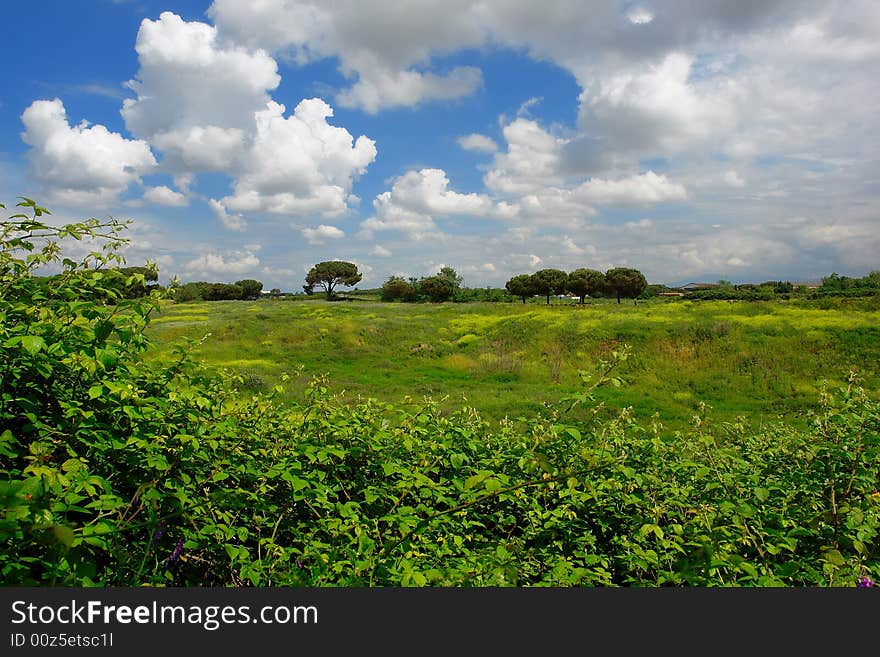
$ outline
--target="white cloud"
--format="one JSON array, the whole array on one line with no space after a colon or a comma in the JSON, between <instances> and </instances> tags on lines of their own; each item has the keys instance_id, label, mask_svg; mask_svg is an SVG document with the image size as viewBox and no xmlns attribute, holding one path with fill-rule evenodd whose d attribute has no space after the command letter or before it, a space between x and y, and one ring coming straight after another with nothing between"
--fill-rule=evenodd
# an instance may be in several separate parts
<instances>
[{"instance_id":1,"label":"white cloud","mask_svg":"<svg viewBox=\"0 0 880 657\"><path fill-rule=\"evenodd\" d=\"M737 171L730 170L723 173L723 180L728 186L736 188L742 188L746 186L746 182Z\"/></svg>"},{"instance_id":2,"label":"white cloud","mask_svg":"<svg viewBox=\"0 0 880 657\"><path fill-rule=\"evenodd\" d=\"M241 274L254 271L260 266L260 261L254 253L242 252L234 252L230 253L206 253L195 258L186 263L185 267L190 273L203 275L216 274Z\"/></svg>"},{"instance_id":3,"label":"white cloud","mask_svg":"<svg viewBox=\"0 0 880 657\"><path fill-rule=\"evenodd\" d=\"M463 150L490 153L495 153L498 149L498 144L488 136L476 133L471 134L459 137L457 142Z\"/></svg>"},{"instance_id":4,"label":"white cloud","mask_svg":"<svg viewBox=\"0 0 880 657\"><path fill-rule=\"evenodd\" d=\"M358 107L372 113L388 107L412 107L429 100L450 99L473 93L482 83L481 71L464 65L447 72L424 70L424 64L432 53L449 52L458 47L480 44L486 36L479 17L482 8L466 1L397 3L345 0L328 5L294 1L264 1L245 4L236 0L215 0L208 12L221 32L234 41L253 47L264 47L274 52L289 52L300 63L338 56L341 72L355 83L337 94L337 102L344 107Z\"/></svg>"},{"instance_id":5,"label":"white cloud","mask_svg":"<svg viewBox=\"0 0 880 657\"><path fill-rule=\"evenodd\" d=\"M626 17L632 23L638 25L644 25L650 23L654 20L654 14L648 9L644 7L634 7L627 12Z\"/></svg>"},{"instance_id":6,"label":"white cloud","mask_svg":"<svg viewBox=\"0 0 880 657\"><path fill-rule=\"evenodd\" d=\"M246 230L248 224L241 214L230 215L222 203L214 199L208 200L209 206L216 217L227 229L235 231L242 232Z\"/></svg>"},{"instance_id":7,"label":"white cloud","mask_svg":"<svg viewBox=\"0 0 880 657\"><path fill-rule=\"evenodd\" d=\"M305 228L300 231L310 244L317 245L323 244L327 240L342 239L345 235L344 231L336 227L322 224L314 228Z\"/></svg>"},{"instance_id":8,"label":"white cloud","mask_svg":"<svg viewBox=\"0 0 880 657\"><path fill-rule=\"evenodd\" d=\"M270 101L264 110L256 113L256 133L253 144L244 159L243 169L234 186L234 193L222 200L223 205L232 210L267 212L286 215L319 214L329 217L338 216L347 210L350 190L354 178L363 173L376 156L375 142L362 135L355 141L347 130L327 124L327 118L333 115L333 109L319 98L300 101L291 116L284 117L285 106Z\"/></svg>"},{"instance_id":9,"label":"white cloud","mask_svg":"<svg viewBox=\"0 0 880 657\"><path fill-rule=\"evenodd\" d=\"M245 145L245 132L238 128L226 128L210 125L168 130L154 134L151 140L152 144L166 155L176 167L191 171L226 171L239 163Z\"/></svg>"},{"instance_id":10,"label":"white cloud","mask_svg":"<svg viewBox=\"0 0 880 657\"><path fill-rule=\"evenodd\" d=\"M385 258L386 257L390 257L393 255L391 251L386 248L382 246L377 244L369 252L372 256Z\"/></svg>"},{"instance_id":11,"label":"white cloud","mask_svg":"<svg viewBox=\"0 0 880 657\"><path fill-rule=\"evenodd\" d=\"M495 154L492 168L483 179L487 187L499 193L516 195L536 192L547 186L561 185L564 179L560 172L560 166L562 149L568 140L555 137L546 131L535 121L522 118L518 118L503 127L503 134L507 143L507 151Z\"/></svg>"},{"instance_id":12,"label":"white cloud","mask_svg":"<svg viewBox=\"0 0 880 657\"><path fill-rule=\"evenodd\" d=\"M192 181L193 174L205 171L223 171L234 178L233 192L220 201L227 210L242 212L264 212L288 215L318 214L336 217L358 200L351 192L352 181L376 158L375 142L363 136L354 141L348 130L327 124L334 111L323 101L316 98L300 101L292 116L284 117L284 106L271 100L270 93L280 82L275 60L257 44L245 45L221 38L216 27L200 22L187 22L171 12L163 12L158 20L143 20L135 43L140 65L137 78L128 83L138 98L126 100L121 111L127 126L134 134L147 139L164 154L163 167Z\"/></svg>"},{"instance_id":13,"label":"white cloud","mask_svg":"<svg viewBox=\"0 0 880 657\"><path fill-rule=\"evenodd\" d=\"M422 169L418 171L410 171L394 180L391 190L379 194L373 202L375 214L360 225L367 235L373 231L394 230L403 232L413 239L421 239L439 234L434 220L435 216L465 215L482 217L508 214L512 210L506 205L498 208L488 196L474 193L462 194L449 189L449 180L442 169Z\"/></svg>"},{"instance_id":14,"label":"white cloud","mask_svg":"<svg viewBox=\"0 0 880 657\"><path fill-rule=\"evenodd\" d=\"M598 128L612 140L616 148L650 152L657 149L674 152L734 129L736 114L732 96L736 89L717 88L718 83L710 79L699 85L690 78L695 57L683 52L671 52L658 63L621 71L602 77L596 90L585 90L581 96L583 111L582 122L588 126L591 120L598 124ZM729 86L732 82L724 81L723 86Z\"/></svg>"},{"instance_id":15,"label":"white cloud","mask_svg":"<svg viewBox=\"0 0 880 657\"><path fill-rule=\"evenodd\" d=\"M137 94L137 98L124 100L122 112L127 127L132 133L153 143L165 154L168 166L184 171L225 170L233 164L244 146L245 135L253 130L253 115L269 101L269 92L280 83L276 62L264 51L247 49L237 45L220 43L216 28L205 23L185 21L171 12L163 12L157 20L142 20L135 45L140 67L136 78L127 84Z\"/></svg>"},{"instance_id":16,"label":"white cloud","mask_svg":"<svg viewBox=\"0 0 880 657\"><path fill-rule=\"evenodd\" d=\"M360 108L369 113L374 114L380 110L392 107L413 107L429 100L442 100L453 99L473 93L482 83L482 76L480 70L473 67L457 67L445 75L413 71L363 70L356 84L338 94L336 100L341 106L349 108Z\"/></svg>"},{"instance_id":17,"label":"white cloud","mask_svg":"<svg viewBox=\"0 0 880 657\"><path fill-rule=\"evenodd\" d=\"M391 191L394 203L402 207L425 214L442 215L462 214L466 215L485 216L492 211L492 203L488 196L473 193L461 194L448 189L449 181L444 171L440 169L422 169L418 171L410 171L395 180Z\"/></svg>"},{"instance_id":18,"label":"white cloud","mask_svg":"<svg viewBox=\"0 0 880 657\"><path fill-rule=\"evenodd\" d=\"M618 180L592 179L582 184L574 190L574 194L578 199L597 205L625 205L630 204L643 205L666 201L679 201L687 198L687 194L683 185L669 182L665 175L659 175L651 171L645 173Z\"/></svg>"},{"instance_id":19,"label":"white cloud","mask_svg":"<svg viewBox=\"0 0 880 657\"><path fill-rule=\"evenodd\" d=\"M173 190L168 187L164 186L150 187L146 188L144 195L144 199L149 202L160 205L176 207L183 207L188 205L188 200L184 194Z\"/></svg>"},{"instance_id":20,"label":"white cloud","mask_svg":"<svg viewBox=\"0 0 880 657\"><path fill-rule=\"evenodd\" d=\"M652 219L644 218L637 221L631 221L624 224L625 229L631 232L639 233L651 230L655 225Z\"/></svg>"},{"instance_id":21,"label":"white cloud","mask_svg":"<svg viewBox=\"0 0 880 657\"><path fill-rule=\"evenodd\" d=\"M25 129L21 137L31 148L27 155L33 177L48 186L52 197L71 204L104 203L114 201L131 183L140 183L140 177L151 172L157 163L147 143L139 140L129 140L101 125L89 125L85 120L73 127L69 124L63 102L57 98L51 101L45 100L34 101L21 116Z\"/></svg>"}]
</instances>

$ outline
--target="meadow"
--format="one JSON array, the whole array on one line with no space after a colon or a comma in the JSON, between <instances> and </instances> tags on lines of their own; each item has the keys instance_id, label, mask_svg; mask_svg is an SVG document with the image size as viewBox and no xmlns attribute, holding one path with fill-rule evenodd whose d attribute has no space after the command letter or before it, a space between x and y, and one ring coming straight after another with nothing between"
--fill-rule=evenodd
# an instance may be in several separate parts
<instances>
[{"instance_id":1,"label":"meadow","mask_svg":"<svg viewBox=\"0 0 880 657\"><path fill-rule=\"evenodd\" d=\"M159 360L170 358L172 345L192 339L191 356L217 371L227 370L243 376L242 392L267 392L285 373L292 377L284 392L290 400L301 402L308 379L325 374L332 389L346 399L371 398L393 403L432 397L446 413L470 405L490 420L527 415L583 388L581 373L593 371L598 362L626 343L633 350L618 372L622 385L597 391L597 397L612 408L632 407L636 417L645 420L655 415L669 428L682 428L705 402L717 417L732 419L741 416L757 423L782 418L795 422L802 411L814 407L824 381L831 387L842 385L852 370L870 393L878 390L880 354L880 304L871 300L749 302L654 300L620 305L602 299L583 305L529 303L405 304L400 303L301 301L263 299L255 302L231 301L174 304L168 301L153 318L147 331L154 345L144 358Z\"/></svg>"},{"instance_id":2,"label":"meadow","mask_svg":"<svg viewBox=\"0 0 880 657\"><path fill-rule=\"evenodd\" d=\"M44 209L26 199L32 217L8 222L0 230L0 540L0 586L873 586L880 573L880 404L877 400L879 303L876 298L748 303L653 301L636 305L422 304L272 300L172 304L158 289L143 297L145 274L113 275L123 224L93 220L60 228L40 222ZM70 237L106 239L103 251L63 262L57 244ZM41 266L61 263L65 271L51 280L31 274Z\"/></svg>"}]
</instances>

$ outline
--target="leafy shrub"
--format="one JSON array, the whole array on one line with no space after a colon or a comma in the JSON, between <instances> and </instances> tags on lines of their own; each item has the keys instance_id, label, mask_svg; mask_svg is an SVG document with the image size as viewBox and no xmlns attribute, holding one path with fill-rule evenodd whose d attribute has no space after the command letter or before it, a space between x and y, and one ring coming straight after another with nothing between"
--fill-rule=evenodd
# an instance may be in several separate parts
<instances>
[{"instance_id":1,"label":"leafy shrub","mask_svg":"<svg viewBox=\"0 0 880 657\"><path fill-rule=\"evenodd\" d=\"M490 425L472 408L445 416L431 400L398 408L370 400L346 405L321 377L311 381L302 404L281 404L280 388L244 399L237 390L250 384L244 376L208 377L179 346L174 360L161 367L143 365L138 356L146 346L143 330L161 295L103 303L104 270L119 261L121 223L92 221L56 228L41 222L46 210L25 199L28 212L3 222L0 250L0 500L0 583L7 585L555 586L760 585L850 585L880 572L880 408L851 379L843 391L823 393L806 428L779 424L756 429L743 423L717 425L703 406L689 431L666 437L656 419L642 426L628 409L614 411L594 402L597 385L622 385L615 371L626 363L628 349L615 350L594 376L581 371L585 390L534 415ZM79 262L61 258L60 239L105 239L105 247ZM47 291L33 274L38 267L62 266L58 285ZM96 290L96 301L82 301L87 290Z\"/></svg>"}]
</instances>

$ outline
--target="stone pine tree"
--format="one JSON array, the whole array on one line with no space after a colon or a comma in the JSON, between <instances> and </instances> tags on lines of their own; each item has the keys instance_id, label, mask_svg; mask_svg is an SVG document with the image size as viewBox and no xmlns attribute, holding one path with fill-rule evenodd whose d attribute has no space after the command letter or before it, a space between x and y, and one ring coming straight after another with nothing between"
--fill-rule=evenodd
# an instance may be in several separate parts
<instances>
[{"instance_id":1,"label":"stone pine tree","mask_svg":"<svg viewBox=\"0 0 880 657\"><path fill-rule=\"evenodd\" d=\"M531 297L534 293L530 274L520 274L507 281L505 288L510 295L520 297L524 305L527 297Z\"/></svg>"},{"instance_id":2,"label":"stone pine tree","mask_svg":"<svg viewBox=\"0 0 880 657\"><path fill-rule=\"evenodd\" d=\"M550 295L561 294L565 292L568 279L567 273L561 270L555 269L544 269L538 271L530 277L535 294L539 294L546 297L547 306L550 304Z\"/></svg>"},{"instance_id":3,"label":"stone pine tree","mask_svg":"<svg viewBox=\"0 0 880 657\"><path fill-rule=\"evenodd\" d=\"M342 261L324 261L316 264L308 273L305 280L307 285L303 287L309 293L316 285L324 290L328 300L332 299L335 287L339 285L354 286L363 278L354 263Z\"/></svg>"},{"instance_id":4,"label":"stone pine tree","mask_svg":"<svg viewBox=\"0 0 880 657\"><path fill-rule=\"evenodd\" d=\"M608 270L605 275L605 282L607 289L617 297L617 302L620 303L622 297L633 299L641 294L647 286L647 282L645 276L638 270L630 268L614 268Z\"/></svg>"},{"instance_id":5,"label":"stone pine tree","mask_svg":"<svg viewBox=\"0 0 880 657\"><path fill-rule=\"evenodd\" d=\"M447 301L453 298L455 291L454 284L448 277L440 275L436 275L420 279L419 288L420 293L428 297L431 302L440 302Z\"/></svg>"},{"instance_id":6,"label":"stone pine tree","mask_svg":"<svg viewBox=\"0 0 880 657\"><path fill-rule=\"evenodd\" d=\"M590 269L581 268L571 272L568 277L567 290L580 298L580 303L584 304L586 296L594 296L604 291L606 278L602 272Z\"/></svg>"}]
</instances>

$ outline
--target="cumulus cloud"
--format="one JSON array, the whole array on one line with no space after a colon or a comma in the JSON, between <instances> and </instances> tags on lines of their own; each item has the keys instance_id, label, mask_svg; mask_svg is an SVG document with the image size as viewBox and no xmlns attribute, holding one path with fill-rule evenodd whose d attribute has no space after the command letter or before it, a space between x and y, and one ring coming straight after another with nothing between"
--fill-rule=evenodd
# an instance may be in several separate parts
<instances>
[{"instance_id":1,"label":"cumulus cloud","mask_svg":"<svg viewBox=\"0 0 880 657\"><path fill-rule=\"evenodd\" d=\"M468 151L472 151L490 153L495 153L498 149L498 144L488 136L476 133L458 137L457 142L461 148Z\"/></svg>"},{"instance_id":2,"label":"cumulus cloud","mask_svg":"<svg viewBox=\"0 0 880 657\"><path fill-rule=\"evenodd\" d=\"M492 168L483 179L487 187L497 192L508 194L521 194L535 192L547 186L558 186L565 180L560 169L562 148L567 143L566 139L555 137L545 130L535 121L523 118L518 118L504 126L503 134L507 144L507 150L495 155Z\"/></svg>"},{"instance_id":3,"label":"cumulus cloud","mask_svg":"<svg viewBox=\"0 0 880 657\"><path fill-rule=\"evenodd\" d=\"M315 228L305 228L300 231L310 244L317 245L324 244L326 240L334 240L343 238L345 235L344 231L334 226L326 225L321 224Z\"/></svg>"},{"instance_id":4,"label":"cumulus cloud","mask_svg":"<svg viewBox=\"0 0 880 657\"><path fill-rule=\"evenodd\" d=\"M730 131L735 126L735 108L725 90L717 91L715 81L705 81L702 87L690 79L694 57L682 52L672 52L660 62L633 70L626 70L601 79L595 92L583 92L581 98L586 110L585 121L595 120L603 132L613 139L616 148L628 148L642 151L660 148L666 151L678 151L697 141L706 140L717 133Z\"/></svg>"},{"instance_id":5,"label":"cumulus cloud","mask_svg":"<svg viewBox=\"0 0 880 657\"><path fill-rule=\"evenodd\" d=\"M652 171L618 180L592 179L582 184L573 191L576 197L589 203L599 205L626 205L630 204L641 205L666 201L679 201L687 198L687 194L683 185L669 182L665 175L659 175Z\"/></svg>"},{"instance_id":6,"label":"cumulus cloud","mask_svg":"<svg viewBox=\"0 0 880 657\"><path fill-rule=\"evenodd\" d=\"M140 65L137 77L127 84L138 97L125 100L121 111L127 127L134 135L148 140L162 150L170 166L186 171L224 170L231 166L244 146L245 134L252 130L254 113L264 107L270 99L269 94L280 82L276 62L265 51L232 44L221 44L215 27L201 22L189 22L166 10L157 20L143 19L137 37L135 47Z\"/></svg>"},{"instance_id":7,"label":"cumulus cloud","mask_svg":"<svg viewBox=\"0 0 880 657\"><path fill-rule=\"evenodd\" d=\"M346 211L352 182L375 159L377 151L374 141L362 135L355 141L346 129L329 125L326 119L334 114L332 108L320 99L314 98L301 101L290 116L284 117L285 107L271 100L263 111L256 113L256 133L253 144L246 155L242 172L234 184L234 193L222 200L223 205L232 210L245 211L260 211L286 215L319 214L329 217L337 216Z\"/></svg>"},{"instance_id":8,"label":"cumulus cloud","mask_svg":"<svg viewBox=\"0 0 880 657\"><path fill-rule=\"evenodd\" d=\"M247 228L247 222L241 214L230 215L222 203L214 199L208 201L210 208L216 217L221 223L226 228L233 231L244 232Z\"/></svg>"},{"instance_id":9,"label":"cumulus cloud","mask_svg":"<svg viewBox=\"0 0 880 657\"><path fill-rule=\"evenodd\" d=\"M175 207L183 207L188 205L188 200L184 194L173 190L168 187L164 186L148 187L144 193L144 199L149 202L154 204Z\"/></svg>"},{"instance_id":10,"label":"cumulus cloud","mask_svg":"<svg viewBox=\"0 0 880 657\"><path fill-rule=\"evenodd\" d=\"M337 95L337 102L343 107L360 108L371 114L390 107L412 107L429 100L443 100L452 99L472 94L482 83L482 75L479 69L472 67L457 67L445 75L440 75L410 70L400 71L376 70L362 71L357 83Z\"/></svg>"},{"instance_id":11,"label":"cumulus cloud","mask_svg":"<svg viewBox=\"0 0 880 657\"><path fill-rule=\"evenodd\" d=\"M246 252L229 252L227 253L205 253L187 262L185 266L186 270L193 274L207 275L214 274L231 274L236 275L256 271L261 262L258 257L252 253Z\"/></svg>"},{"instance_id":12,"label":"cumulus cloud","mask_svg":"<svg viewBox=\"0 0 880 657\"><path fill-rule=\"evenodd\" d=\"M216 0L208 11L222 34L234 42L290 54L301 63L332 57L338 57L341 72L355 83L337 94L336 102L345 107L358 107L372 113L391 107L412 107L426 101L450 99L471 94L482 84L482 75L479 69L462 65L445 72L425 70L424 65L431 55L482 43L485 33L478 16L480 8L467 1L399 3L345 0L328 5L294 1L264 1L257 3L243 3L236 0Z\"/></svg>"},{"instance_id":13,"label":"cumulus cloud","mask_svg":"<svg viewBox=\"0 0 880 657\"><path fill-rule=\"evenodd\" d=\"M142 175L150 173L157 164L148 144L140 140L129 140L101 125L91 125L85 120L71 127L62 100L35 100L21 116L25 129L21 137L31 148L28 157L32 175L48 187L52 196L65 202L76 204L111 202L132 183L139 183Z\"/></svg>"},{"instance_id":14,"label":"cumulus cloud","mask_svg":"<svg viewBox=\"0 0 880 657\"><path fill-rule=\"evenodd\" d=\"M422 169L418 171L410 171L394 180L391 190L379 194L374 201L375 214L361 224L361 228L368 233L373 231L392 230L401 231L416 239L422 239L430 233L435 235L438 229L434 221L435 216L465 215L477 217L494 216L504 216L512 211L508 205L496 205L489 196L475 193L462 194L449 189L449 180L442 169Z\"/></svg>"},{"instance_id":15,"label":"cumulus cloud","mask_svg":"<svg viewBox=\"0 0 880 657\"><path fill-rule=\"evenodd\" d=\"M347 130L327 123L334 112L326 102L316 98L301 101L291 116L284 117L285 107L270 98L280 81L275 60L258 45L223 40L216 27L202 22L186 21L171 12L163 12L157 20L143 20L135 43L140 66L137 76L127 84L138 96L126 100L121 111L129 131L153 144L164 156L163 168L191 180L195 173L211 171L224 172L234 178L233 192L219 201L224 209L236 212L264 212L288 215L319 214L333 217L345 212L356 199L351 193L352 182L376 157L375 143L363 135L355 141ZM242 220L231 221L215 208L215 213L229 227L243 226Z\"/></svg>"},{"instance_id":16,"label":"cumulus cloud","mask_svg":"<svg viewBox=\"0 0 880 657\"><path fill-rule=\"evenodd\" d=\"M374 256L383 258L393 256L392 252L388 249L382 246L377 244L371 249L369 253Z\"/></svg>"}]
</instances>

